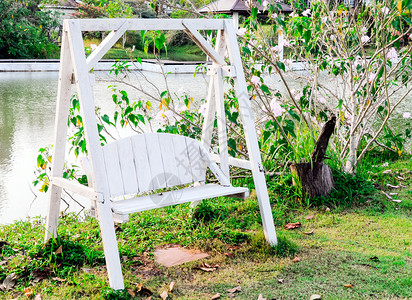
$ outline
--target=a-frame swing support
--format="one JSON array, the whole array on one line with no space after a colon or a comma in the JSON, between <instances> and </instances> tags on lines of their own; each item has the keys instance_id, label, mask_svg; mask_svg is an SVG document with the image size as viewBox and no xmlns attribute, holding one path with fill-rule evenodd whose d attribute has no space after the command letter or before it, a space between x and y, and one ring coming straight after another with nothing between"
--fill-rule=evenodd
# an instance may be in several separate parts
<instances>
[{"instance_id":1,"label":"a-frame swing support","mask_svg":"<svg viewBox=\"0 0 412 300\"><path fill-rule=\"evenodd\" d=\"M66 189L91 199L96 209L101 230L110 286L115 289L123 289L124 285L114 226L113 207L110 200L111 194L102 150L97 129L93 91L94 77L91 71L103 56L127 30L184 30L211 59L213 63L207 70L210 77L207 99L207 105L202 134L202 145L209 152L214 121L217 117L218 130L219 154L211 154L214 160L220 164L220 170L216 169L221 176L221 185L228 180L230 165L251 170L255 186L265 237L268 243L276 246L277 240L257 138L254 121L235 31L232 20L179 19L94 19L92 20L65 20L63 28L61 58L58 88L54 148L50 186L50 198L47 218L45 239L56 236L62 188ZM62 178L65 159L67 138L67 120L73 83L75 84L78 92L88 153L88 162L90 166L89 188ZM239 111L244 129L246 144L250 160L240 159L229 157L228 152L224 106L223 76L232 76L235 83L235 90L239 105ZM84 50L82 31L112 31L90 56L86 58ZM198 30L217 30L216 46L212 47L200 34ZM224 59L228 53L229 65Z\"/></svg>"}]
</instances>

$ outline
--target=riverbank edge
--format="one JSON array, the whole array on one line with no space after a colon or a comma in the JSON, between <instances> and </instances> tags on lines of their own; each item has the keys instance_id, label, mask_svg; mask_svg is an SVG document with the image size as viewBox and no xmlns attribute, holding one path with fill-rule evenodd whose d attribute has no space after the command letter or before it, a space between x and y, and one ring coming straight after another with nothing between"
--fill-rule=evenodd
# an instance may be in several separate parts
<instances>
[{"instance_id":1,"label":"riverbank edge","mask_svg":"<svg viewBox=\"0 0 412 300\"><path fill-rule=\"evenodd\" d=\"M158 61L154 59L142 59L142 64L131 64L129 69L134 70L145 71L157 73L172 74L194 74L199 65L212 62L200 61L176 61L162 60ZM0 59L0 73L3 72L59 72L60 60L56 59ZM96 71L110 71L116 60L106 60L101 60L94 69ZM293 62L289 69L296 71L306 70L304 63L300 62ZM198 72L202 72L201 68Z\"/></svg>"}]
</instances>

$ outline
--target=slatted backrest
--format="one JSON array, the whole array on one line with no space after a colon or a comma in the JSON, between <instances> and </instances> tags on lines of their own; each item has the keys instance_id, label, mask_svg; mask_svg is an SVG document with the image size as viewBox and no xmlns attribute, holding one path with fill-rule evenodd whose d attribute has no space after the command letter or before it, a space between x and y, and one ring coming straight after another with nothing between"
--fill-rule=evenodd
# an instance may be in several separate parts
<instances>
[{"instance_id":1,"label":"slatted backrest","mask_svg":"<svg viewBox=\"0 0 412 300\"><path fill-rule=\"evenodd\" d=\"M112 197L117 197L125 195L131 195L159 189L177 186L205 180L206 166L202 158L202 145L196 140L186 137L178 135L163 133L146 133L120 139L102 147L109 186L110 193Z\"/></svg>"}]
</instances>

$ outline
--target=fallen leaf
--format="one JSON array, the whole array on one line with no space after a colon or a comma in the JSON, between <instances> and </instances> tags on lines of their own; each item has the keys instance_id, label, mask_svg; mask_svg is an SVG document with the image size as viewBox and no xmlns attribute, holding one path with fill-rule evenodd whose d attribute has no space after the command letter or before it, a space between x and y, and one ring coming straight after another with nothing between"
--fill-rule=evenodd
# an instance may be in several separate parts
<instances>
[{"instance_id":1,"label":"fallen leaf","mask_svg":"<svg viewBox=\"0 0 412 300\"><path fill-rule=\"evenodd\" d=\"M197 268L206 272L212 272L218 270L216 268L212 268L202 267Z\"/></svg>"},{"instance_id":2,"label":"fallen leaf","mask_svg":"<svg viewBox=\"0 0 412 300\"><path fill-rule=\"evenodd\" d=\"M392 193L394 192L388 194L391 196L395 196L399 194L397 193Z\"/></svg>"},{"instance_id":3,"label":"fallen leaf","mask_svg":"<svg viewBox=\"0 0 412 300\"><path fill-rule=\"evenodd\" d=\"M227 297L231 298L235 298L235 294L231 293L229 293L228 292Z\"/></svg>"},{"instance_id":4,"label":"fallen leaf","mask_svg":"<svg viewBox=\"0 0 412 300\"><path fill-rule=\"evenodd\" d=\"M174 287L176 283L175 281L172 281L169 286L169 291L172 292L173 292Z\"/></svg>"},{"instance_id":5,"label":"fallen leaf","mask_svg":"<svg viewBox=\"0 0 412 300\"><path fill-rule=\"evenodd\" d=\"M166 300L168 297L168 293L165 291L163 291L159 296L164 300Z\"/></svg>"},{"instance_id":6,"label":"fallen leaf","mask_svg":"<svg viewBox=\"0 0 412 300\"><path fill-rule=\"evenodd\" d=\"M17 278L16 274L15 273L11 273L5 278L2 285L5 290L9 290L13 288L16 283L15 279Z\"/></svg>"},{"instance_id":7,"label":"fallen leaf","mask_svg":"<svg viewBox=\"0 0 412 300\"><path fill-rule=\"evenodd\" d=\"M24 291L24 295L25 293L26 297L28 297L32 296L33 292L32 289L28 288L25 288Z\"/></svg>"},{"instance_id":8,"label":"fallen leaf","mask_svg":"<svg viewBox=\"0 0 412 300\"><path fill-rule=\"evenodd\" d=\"M295 263L299 262L302 260L298 257L295 257L292 261Z\"/></svg>"},{"instance_id":9,"label":"fallen leaf","mask_svg":"<svg viewBox=\"0 0 412 300\"><path fill-rule=\"evenodd\" d=\"M354 287L350 284L345 284L344 287L348 288L352 288Z\"/></svg>"},{"instance_id":10,"label":"fallen leaf","mask_svg":"<svg viewBox=\"0 0 412 300\"><path fill-rule=\"evenodd\" d=\"M44 269L46 270L36 270L32 272L32 275L34 278L33 282L36 283L37 283L45 279L50 275L50 270L48 269Z\"/></svg>"},{"instance_id":11,"label":"fallen leaf","mask_svg":"<svg viewBox=\"0 0 412 300\"><path fill-rule=\"evenodd\" d=\"M215 264L217 265L211 264L212 265L203 262L202 265L202 267L198 267L194 269L199 269L204 271L207 272L211 272L216 271L219 266L219 265Z\"/></svg>"},{"instance_id":12,"label":"fallen leaf","mask_svg":"<svg viewBox=\"0 0 412 300\"><path fill-rule=\"evenodd\" d=\"M395 179L397 179L402 181L406 180L404 178L399 176L395 176Z\"/></svg>"},{"instance_id":13,"label":"fallen leaf","mask_svg":"<svg viewBox=\"0 0 412 300\"><path fill-rule=\"evenodd\" d=\"M224 255L228 257L233 258L234 256L234 254L232 253L225 252Z\"/></svg>"},{"instance_id":14,"label":"fallen leaf","mask_svg":"<svg viewBox=\"0 0 412 300\"><path fill-rule=\"evenodd\" d=\"M380 262L380 259L376 256L372 256L374 257L370 257L369 260L377 262Z\"/></svg>"},{"instance_id":15,"label":"fallen leaf","mask_svg":"<svg viewBox=\"0 0 412 300\"><path fill-rule=\"evenodd\" d=\"M302 232L303 234L308 235L312 235L314 232L314 230L309 231L311 232Z\"/></svg>"},{"instance_id":16,"label":"fallen leaf","mask_svg":"<svg viewBox=\"0 0 412 300\"><path fill-rule=\"evenodd\" d=\"M61 244L55 252L56 256L57 255L62 253L62 246Z\"/></svg>"},{"instance_id":17,"label":"fallen leaf","mask_svg":"<svg viewBox=\"0 0 412 300\"><path fill-rule=\"evenodd\" d=\"M289 223L285 225L285 229L287 230L294 229L301 227L301 223L299 222L295 222L297 223Z\"/></svg>"},{"instance_id":18,"label":"fallen leaf","mask_svg":"<svg viewBox=\"0 0 412 300\"><path fill-rule=\"evenodd\" d=\"M394 189L398 189L402 187L402 185L396 185L386 184L386 186L387 186Z\"/></svg>"},{"instance_id":19,"label":"fallen leaf","mask_svg":"<svg viewBox=\"0 0 412 300\"><path fill-rule=\"evenodd\" d=\"M322 296L317 294L313 294L310 298L310 300L318 300L322 299Z\"/></svg>"},{"instance_id":20,"label":"fallen leaf","mask_svg":"<svg viewBox=\"0 0 412 300\"><path fill-rule=\"evenodd\" d=\"M390 169L386 170L382 172L384 174L388 174L393 172L391 171L393 170Z\"/></svg>"},{"instance_id":21,"label":"fallen leaf","mask_svg":"<svg viewBox=\"0 0 412 300\"><path fill-rule=\"evenodd\" d=\"M241 292L242 291L241 286L237 286L231 289L228 289L227 292L233 294L237 292Z\"/></svg>"},{"instance_id":22,"label":"fallen leaf","mask_svg":"<svg viewBox=\"0 0 412 300\"><path fill-rule=\"evenodd\" d=\"M308 220L315 218L314 217L314 215L308 215L308 217L307 215L305 219Z\"/></svg>"},{"instance_id":23,"label":"fallen leaf","mask_svg":"<svg viewBox=\"0 0 412 300\"><path fill-rule=\"evenodd\" d=\"M215 300L220 298L221 294L218 293L216 294L210 298L212 299L210 300Z\"/></svg>"},{"instance_id":24,"label":"fallen leaf","mask_svg":"<svg viewBox=\"0 0 412 300\"><path fill-rule=\"evenodd\" d=\"M41 294L37 294L35 298L33 299L36 300L42 300L42 298Z\"/></svg>"},{"instance_id":25,"label":"fallen leaf","mask_svg":"<svg viewBox=\"0 0 412 300\"><path fill-rule=\"evenodd\" d=\"M60 282L65 282L68 280L64 279L57 277L53 277L52 280Z\"/></svg>"},{"instance_id":26,"label":"fallen leaf","mask_svg":"<svg viewBox=\"0 0 412 300\"><path fill-rule=\"evenodd\" d=\"M325 210L326 212L330 212L330 208L328 206Z\"/></svg>"},{"instance_id":27,"label":"fallen leaf","mask_svg":"<svg viewBox=\"0 0 412 300\"><path fill-rule=\"evenodd\" d=\"M4 261L0 261L0 266L6 265L7 264L7 260L2 260Z\"/></svg>"},{"instance_id":28,"label":"fallen leaf","mask_svg":"<svg viewBox=\"0 0 412 300\"><path fill-rule=\"evenodd\" d=\"M131 297L135 297L136 295L135 291L131 288L128 288L126 289L129 294Z\"/></svg>"},{"instance_id":29,"label":"fallen leaf","mask_svg":"<svg viewBox=\"0 0 412 300\"><path fill-rule=\"evenodd\" d=\"M258 299L259 300L267 300L267 298L264 298L262 294L259 294Z\"/></svg>"},{"instance_id":30,"label":"fallen leaf","mask_svg":"<svg viewBox=\"0 0 412 300\"><path fill-rule=\"evenodd\" d=\"M283 284L284 283L284 279L278 279L277 281L278 283Z\"/></svg>"}]
</instances>

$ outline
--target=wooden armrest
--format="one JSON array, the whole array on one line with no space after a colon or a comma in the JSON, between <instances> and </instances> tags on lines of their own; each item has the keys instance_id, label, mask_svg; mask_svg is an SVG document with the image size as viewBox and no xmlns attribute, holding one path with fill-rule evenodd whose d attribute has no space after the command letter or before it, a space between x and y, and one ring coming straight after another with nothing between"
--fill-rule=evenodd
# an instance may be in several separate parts
<instances>
[{"instance_id":1,"label":"wooden armrest","mask_svg":"<svg viewBox=\"0 0 412 300\"><path fill-rule=\"evenodd\" d=\"M88 198L92 200L97 201L97 194L94 189L80 184L80 183L63 178L59 177L52 177L51 180L51 184L55 185L80 195Z\"/></svg>"}]
</instances>

